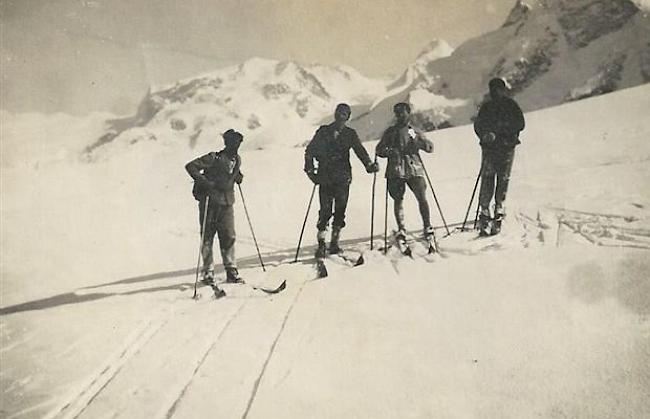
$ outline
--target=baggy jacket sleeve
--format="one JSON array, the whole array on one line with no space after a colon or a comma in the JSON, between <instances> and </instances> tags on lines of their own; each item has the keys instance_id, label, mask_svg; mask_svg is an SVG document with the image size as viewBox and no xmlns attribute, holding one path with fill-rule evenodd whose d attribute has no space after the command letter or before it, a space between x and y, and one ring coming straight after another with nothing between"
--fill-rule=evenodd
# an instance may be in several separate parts
<instances>
[{"instance_id":1,"label":"baggy jacket sleeve","mask_svg":"<svg viewBox=\"0 0 650 419\"><path fill-rule=\"evenodd\" d=\"M525 128L525 121L523 113L521 109L517 103L513 100L511 100L511 113L510 126L509 128L513 134L517 134Z\"/></svg>"},{"instance_id":2,"label":"baggy jacket sleeve","mask_svg":"<svg viewBox=\"0 0 650 419\"><path fill-rule=\"evenodd\" d=\"M416 129L415 132L416 132L416 136L415 141L418 149L422 150L427 153L432 153L434 149L434 146L432 141L427 138L426 137L421 131Z\"/></svg>"},{"instance_id":3,"label":"baggy jacket sleeve","mask_svg":"<svg viewBox=\"0 0 650 419\"><path fill-rule=\"evenodd\" d=\"M478 114L474 122L474 130L478 138L480 139L487 133L494 129L488 126L487 119L488 107L487 103L481 106L479 110Z\"/></svg>"},{"instance_id":4,"label":"baggy jacket sleeve","mask_svg":"<svg viewBox=\"0 0 650 419\"><path fill-rule=\"evenodd\" d=\"M367 151L361 142L355 130L351 130L351 146L357 156L366 169L372 162Z\"/></svg>"},{"instance_id":5,"label":"baggy jacket sleeve","mask_svg":"<svg viewBox=\"0 0 650 419\"><path fill-rule=\"evenodd\" d=\"M383 134L381 139L376 147L376 155L383 158L388 158L391 146L391 130L389 127Z\"/></svg>"},{"instance_id":6,"label":"baggy jacket sleeve","mask_svg":"<svg viewBox=\"0 0 650 419\"><path fill-rule=\"evenodd\" d=\"M321 146L322 137L322 133L323 127L320 127L315 133L312 139L307 146L305 150L304 161L304 171L309 172L314 170L314 158L316 158L320 155L319 150Z\"/></svg>"},{"instance_id":7,"label":"baggy jacket sleeve","mask_svg":"<svg viewBox=\"0 0 650 419\"><path fill-rule=\"evenodd\" d=\"M195 181L200 182L204 182L208 180L203 173L203 171L209 168L213 165L216 158L215 153L212 152L197 158L191 161L186 164L185 168L188 173Z\"/></svg>"}]
</instances>

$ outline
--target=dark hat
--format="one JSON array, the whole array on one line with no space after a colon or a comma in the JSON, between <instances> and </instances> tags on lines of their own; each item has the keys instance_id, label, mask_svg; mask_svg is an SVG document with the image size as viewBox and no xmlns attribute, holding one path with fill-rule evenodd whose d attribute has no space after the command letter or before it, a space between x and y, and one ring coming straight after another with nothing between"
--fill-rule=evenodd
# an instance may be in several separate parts
<instances>
[{"instance_id":1,"label":"dark hat","mask_svg":"<svg viewBox=\"0 0 650 419\"><path fill-rule=\"evenodd\" d=\"M224 141L237 141L242 142L243 140L243 135L233 129L228 129L227 131L222 134Z\"/></svg>"},{"instance_id":2,"label":"dark hat","mask_svg":"<svg viewBox=\"0 0 650 419\"><path fill-rule=\"evenodd\" d=\"M502 78L494 78L489 81L489 89L492 90L499 88L507 88L507 86L505 82Z\"/></svg>"},{"instance_id":3,"label":"dark hat","mask_svg":"<svg viewBox=\"0 0 650 419\"><path fill-rule=\"evenodd\" d=\"M400 109L404 109L405 110L409 113L411 113L411 108L409 104L404 102L401 102L394 105L393 110L394 112L398 112Z\"/></svg>"}]
</instances>

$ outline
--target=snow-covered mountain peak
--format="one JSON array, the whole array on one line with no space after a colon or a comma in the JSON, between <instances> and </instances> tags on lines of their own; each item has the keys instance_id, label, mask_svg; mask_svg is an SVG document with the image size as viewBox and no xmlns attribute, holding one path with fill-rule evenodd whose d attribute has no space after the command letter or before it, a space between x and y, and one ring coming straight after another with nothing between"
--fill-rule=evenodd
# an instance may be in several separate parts
<instances>
[{"instance_id":1,"label":"snow-covered mountain peak","mask_svg":"<svg viewBox=\"0 0 650 419\"><path fill-rule=\"evenodd\" d=\"M445 40L439 39L434 39L429 43L425 46L416 59L416 63L420 63L432 61L441 58L448 57L453 53L454 49Z\"/></svg>"},{"instance_id":2,"label":"snow-covered mountain peak","mask_svg":"<svg viewBox=\"0 0 650 419\"><path fill-rule=\"evenodd\" d=\"M413 84L414 80L427 77L427 66L432 62L452 55L454 49L445 40L439 39L434 39L425 46L419 54L414 62L408 66L401 76L389 84L387 96L391 96L395 92L403 90Z\"/></svg>"},{"instance_id":3,"label":"snow-covered mountain peak","mask_svg":"<svg viewBox=\"0 0 650 419\"><path fill-rule=\"evenodd\" d=\"M488 81L494 77L501 77L512 86L511 92L526 112L582 98L650 82L650 18L631 0L517 0L502 26L496 30L469 40L457 47L450 56L427 61L419 59L411 65L402 77L390 86L389 94L373 104L373 109L357 123L357 129L367 138L377 138L392 116L391 106L398 101L409 101L416 112L415 119L427 130L469 123L485 97Z\"/></svg>"},{"instance_id":4,"label":"snow-covered mountain peak","mask_svg":"<svg viewBox=\"0 0 650 419\"><path fill-rule=\"evenodd\" d=\"M520 0L518 0L506 19L506 20L502 26L505 27L516 24L526 19L532 9L530 5Z\"/></svg>"},{"instance_id":5,"label":"snow-covered mountain peak","mask_svg":"<svg viewBox=\"0 0 650 419\"><path fill-rule=\"evenodd\" d=\"M337 103L346 102L352 105L369 104L386 92L386 81L366 78L355 70L344 66L331 67L319 64L303 65L294 61L283 61L254 57L240 64L220 69L161 88L152 88L142 101L136 114L132 117L111 121L112 128L89 149L94 153L98 148L105 150L108 144L121 144L124 148L139 143L161 140L169 144L186 144L193 148L202 143L212 144L216 135L229 127L242 131L246 137L245 148L259 148L282 145L296 145L304 143L310 136L315 126L332 113Z\"/></svg>"}]
</instances>

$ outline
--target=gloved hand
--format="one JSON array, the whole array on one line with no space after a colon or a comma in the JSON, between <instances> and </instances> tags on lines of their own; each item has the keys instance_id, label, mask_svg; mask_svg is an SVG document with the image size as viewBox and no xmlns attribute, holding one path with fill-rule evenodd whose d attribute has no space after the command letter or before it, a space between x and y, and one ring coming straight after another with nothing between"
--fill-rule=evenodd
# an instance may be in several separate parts
<instances>
[{"instance_id":1,"label":"gloved hand","mask_svg":"<svg viewBox=\"0 0 650 419\"><path fill-rule=\"evenodd\" d=\"M243 173L239 172L235 175L234 180L237 184L241 184L243 180L244 176Z\"/></svg>"},{"instance_id":2,"label":"gloved hand","mask_svg":"<svg viewBox=\"0 0 650 419\"><path fill-rule=\"evenodd\" d=\"M318 181L317 171L316 169L313 169L309 170L305 170L305 172L310 180L315 184L316 184L320 183Z\"/></svg>"},{"instance_id":3,"label":"gloved hand","mask_svg":"<svg viewBox=\"0 0 650 419\"><path fill-rule=\"evenodd\" d=\"M369 173L375 173L379 171L379 164L376 162L372 162L366 166L366 172Z\"/></svg>"},{"instance_id":4,"label":"gloved hand","mask_svg":"<svg viewBox=\"0 0 650 419\"><path fill-rule=\"evenodd\" d=\"M483 146L493 144L496 139L496 135L492 132L486 132L481 138L480 145Z\"/></svg>"}]
</instances>

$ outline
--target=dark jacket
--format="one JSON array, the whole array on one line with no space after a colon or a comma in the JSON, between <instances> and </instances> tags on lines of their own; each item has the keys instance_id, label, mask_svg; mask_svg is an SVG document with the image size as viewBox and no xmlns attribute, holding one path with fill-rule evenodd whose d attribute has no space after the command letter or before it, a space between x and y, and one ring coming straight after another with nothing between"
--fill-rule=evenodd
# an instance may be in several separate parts
<instances>
[{"instance_id":1,"label":"dark jacket","mask_svg":"<svg viewBox=\"0 0 650 419\"><path fill-rule=\"evenodd\" d=\"M223 150L218 152L211 152L189 162L185 167L189 174L195 181L192 193L197 200L203 200L207 194L210 196L210 202L215 204L226 205L233 205L234 201L234 187L235 179L240 172L241 159L238 154L232 160Z\"/></svg>"},{"instance_id":2,"label":"dark jacket","mask_svg":"<svg viewBox=\"0 0 650 419\"><path fill-rule=\"evenodd\" d=\"M351 147L366 169L372 162L366 150L361 143L359 138L355 130L345 126L338 133L334 124L320 126L314 136L306 148L305 153L305 157L304 170L308 172L314 170L314 158L318 163L318 168L317 175L319 184L346 183L350 183L352 178L349 158Z\"/></svg>"},{"instance_id":3,"label":"dark jacket","mask_svg":"<svg viewBox=\"0 0 650 419\"><path fill-rule=\"evenodd\" d=\"M419 154L419 149L431 154L433 150L433 143L424 136L421 131L410 125L400 126L395 125L388 128L384 133L376 148L376 154L380 157L388 158L388 162L386 170L386 178L400 178L407 179L411 177L425 177L424 171Z\"/></svg>"},{"instance_id":4,"label":"dark jacket","mask_svg":"<svg viewBox=\"0 0 650 419\"><path fill-rule=\"evenodd\" d=\"M525 122L523 114L517 103L512 99L508 97L501 97L503 98L490 99L481 106L477 117L474 123L474 128L475 132L481 141L488 132L493 132L496 136L496 140L489 144L480 143L484 148L498 150L505 150L514 148L520 142L518 136L525 126Z\"/></svg>"}]
</instances>

